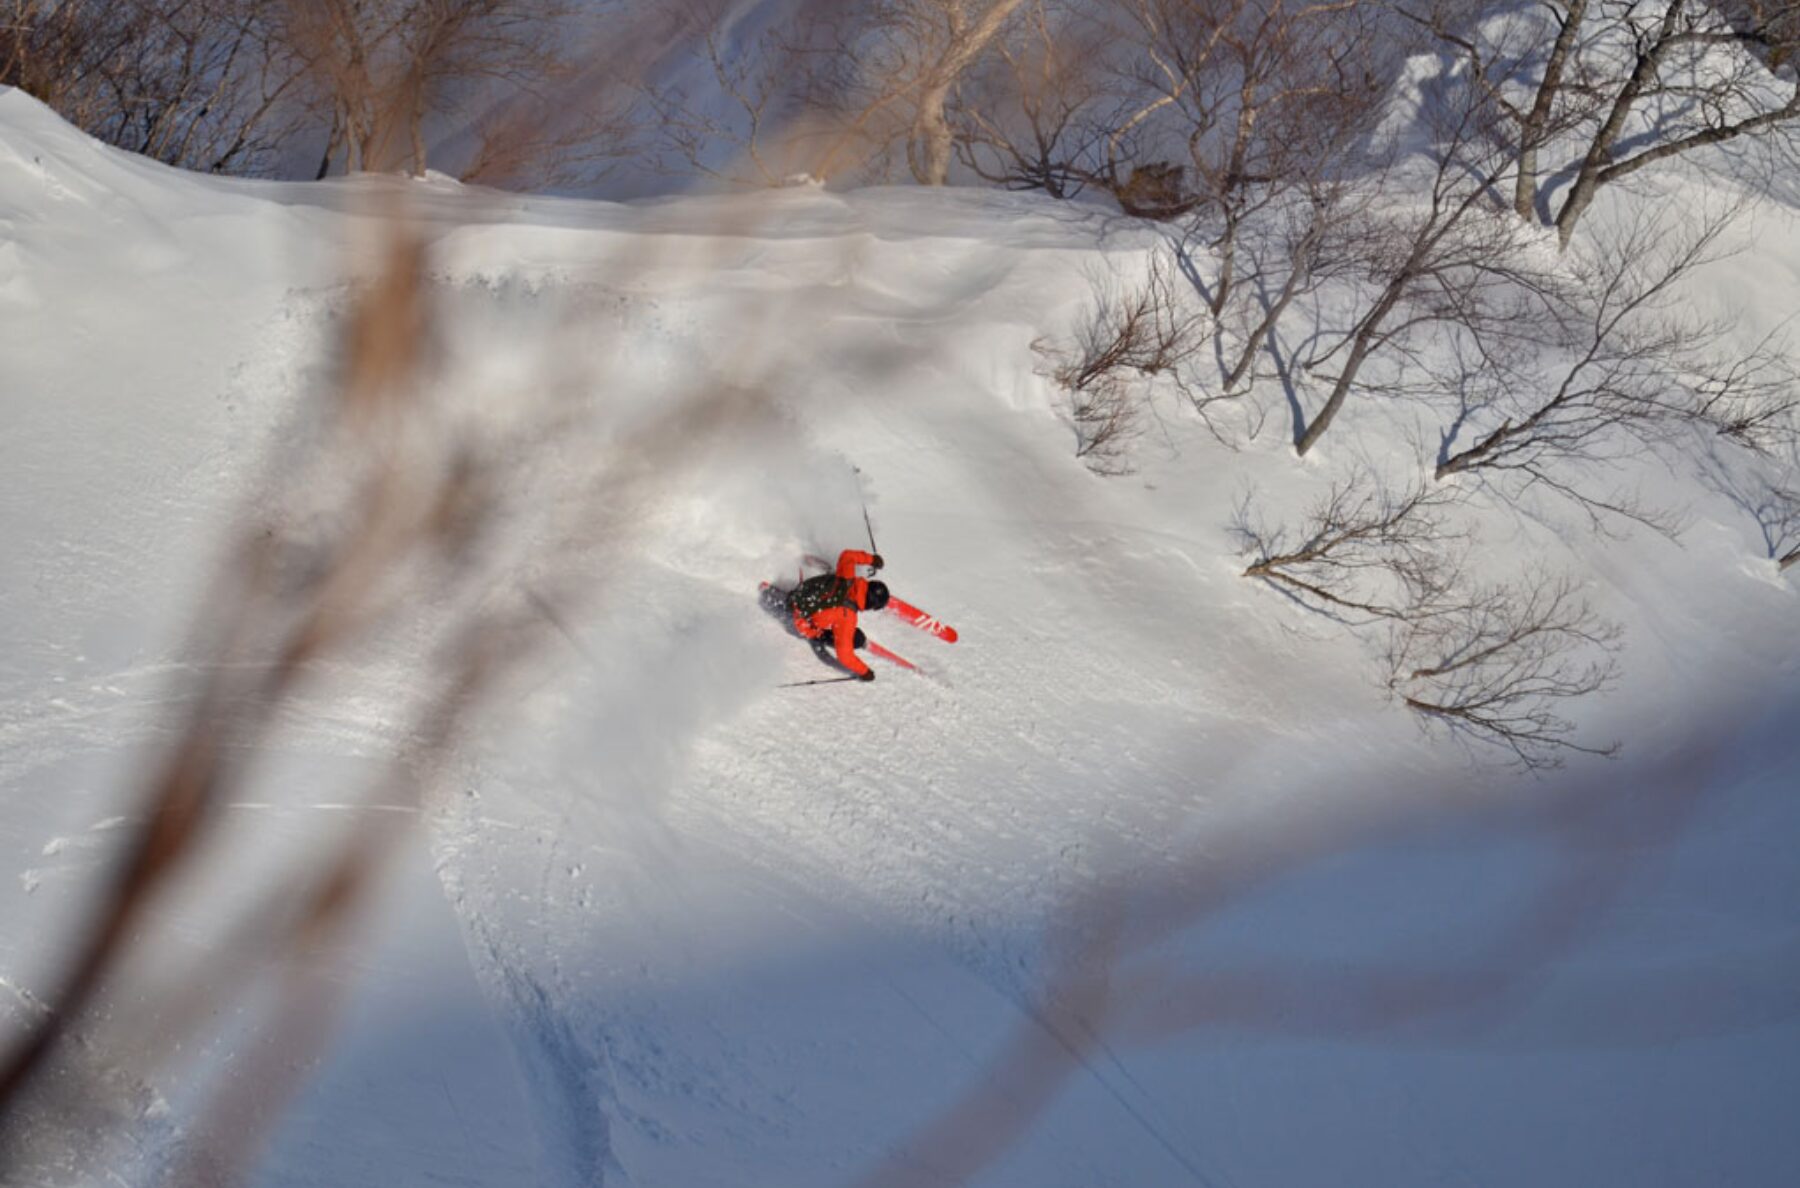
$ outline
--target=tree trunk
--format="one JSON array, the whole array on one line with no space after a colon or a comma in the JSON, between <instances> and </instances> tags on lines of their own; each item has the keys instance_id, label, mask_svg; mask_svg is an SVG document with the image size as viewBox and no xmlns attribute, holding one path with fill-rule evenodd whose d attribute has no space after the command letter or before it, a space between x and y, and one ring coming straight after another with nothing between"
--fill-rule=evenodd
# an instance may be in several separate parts
<instances>
[{"instance_id":1,"label":"tree trunk","mask_svg":"<svg viewBox=\"0 0 1800 1188\"><path fill-rule=\"evenodd\" d=\"M1266 309L1264 317L1250 335L1245 348L1225 379L1225 392L1233 392L1242 383L1252 368L1254 356L1259 352L1292 301L1299 293L1309 278L1325 228L1327 211L1315 202L1311 224L1289 254L1289 273L1277 300Z\"/></svg>"},{"instance_id":2,"label":"tree trunk","mask_svg":"<svg viewBox=\"0 0 1800 1188\"><path fill-rule=\"evenodd\" d=\"M1238 360L1224 380L1224 391L1229 395L1237 390L1251 369L1255 356L1261 349L1285 307L1286 301L1285 295L1283 300L1272 307L1251 334Z\"/></svg>"},{"instance_id":3,"label":"tree trunk","mask_svg":"<svg viewBox=\"0 0 1800 1188\"><path fill-rule=\"evenodd\" d=\"M341 108L334 106L332 120L326 145L323 151L314 180L322 180L328 176L333 160L343 143L343 122Z\"/></svg>"},{"instance_id":4,"label":"tree trunk","mask_svg":"<svg viewBox=\"0 0 1800 1188\"><path fill-rule=\"evenodd\" d=\"M1528 144L1520 150L1513 205L1515 213L1521 220L1535 220L1535 209L1538 186L1538 150L1536 146Z\"/></svg>"},{"instance_id":5,"label":"tree trunk","mask_svg":"<svg viewBox=\"0 0 1800 1188\"><path fill-rule=\"evenodd\" d=\"M1569 0L1558 35L1552 46L1533 105L1521 125L1520 138L1521 148L1515 185L1514 210L1521 219L1534 220L1538 185L1538 150L1546 138L1556 99L1560 93L1568 56L1579 34L1589 0Z\"/></svg>"},{"instance_id":6,"label":"tree trunk","mask_svg":"<svg viewBox=\"0 0 1800 1188\"><path fill-rule=\"evenodd\" d=\"M1668 48L1687 0L1669 0L1660 28L1648 45L1639 52L1632 74L1618 93L1607 119L1589 145L1570 193L1556 219L1560 247L1567 248L1574 227L1591 203L1600 183L1600 174L1607 163L1635 102L1654 77Z\"/></svg>"},{"instance_id":7,"label":"tree trunk","mask_svg":"<svg viewBox=\"0 0 1800 1188\"><path fill-rule=\"evenodd\" d=\"M1326 431L1343 405L1361 367L1371 351L1376 328L1371 324L1365 324L1364 328L1358 332L1345 366L1325 404L1307 427L1296 445L1296 456L1304 457L1316 442Z\"/></svg>"},{"instance_id":8,"label":"tree trunk","mask_svg":"<svg viewBox=\"0 0 1800 1188\"><path fill-rule=\"evenodd\" d=\"M1222 313L1235 279L1235 253L1242 210L1237 201L1246 184L1244 178L1247 166L1247 155L1258 113L1255 101L1255 84L1247 78L1239 93L1240 108L1231 152L1227 161L1224 175L1214 187L1223 209L1225 224L1220 243L1220 274L1211 308L1215 318ZM1197 164L1200 155L1190 152Z\"/></svg>"},{"instance_id":9,"label":"tree trunk","mask_svg":"<svg viewBox=\"0 0 1800 1188\"><path fill-rule=\"evenodd\" d=\"M922 90L908 148L909 164L916 180L923 185L945 185L954 147L954 137L945 112L948 96L957 79L979 58L1023 0L993 0L972 27L967 24L967 11L960 0L947 9L950 20L950 39L939 62L933 67Z\"/></svg>"},{"instance_id":10,"label":"tree trunk","mask_svg":"<svg viewBox=\"0 0 1800 1188\"><path fill-rule=\"evenodd\" d=\"M1266 312L1264 317L1250 335L1244 350L1225 379L1224 388L1227 393L1235 391L1248 374L1253 364L1254 356L1261 350L1269 335L1304 282L1304 273L1296 268L1291 272L1279 298Z\"/></svg>"},{"instance_id":11,"label":"tree trunk","mask_svg":"<svg viewBox=\"0 0 1800 1188\"><path fill-rule=\"evenodd\" d=\"M427 151L423 134L423 123L425 116L424 89L420 86L415 88L411 108L409 112L409 129L411 146L412 176L423 178L427 171Z\"/></svg>"},{"instance_id":12,"label":"tree trunk","mask_svg":"<svg viewBox=\"0 0 1800 1188\"><path fill-rule=\"evenodd\" d=\"M1351 351L1328 399L1296 444L1296 455L1303 457L1329 427L1346 399L1362 366L1373 352L1382 326L1397 305L1416 272L1410 261L1407 269L1390 282L1380 299L1360 325L1353 341ZM1420 258L1424 248L1415 248L1414 259Z\"/></svg>"},{"instance_id":13,"label":"tree trunk","mask_svg":"<svg viewBox=\"0 0 1800 1188\"><path fill-rule=\"evenodd\" d=\"M1235 281L1235 257L1239 217L1236 207L1228 197L1224 213L1225 227L1218 245L1219 259L1219 269L1210 308L1215 318L1222 314Z\"/></svg>"},{"instance_id":14,"label":"tree trunk","mask_svg":"<svg viewBox=\"0 0 1800 1188\"><path fill-rule=\"evenodd\" d=\"M1509 419L1476 444L1449 457L1435 468L1434 479L1440 480L1478 465L1496 449L1516 436L1518 432Z\"/></svg>"},{"instance_id":15,"label":"tree trunk","mask_svg":"<svg viewBox=\"0 0 1800 1188\"><path fill-rule=\"evenodd\" d=\"M940 186L946 184L953 150L953 133L944 110L950 87L947 81L931 84L922 94L913 129L913 151L909 153L909 161L916 181L921 185Z\"/></svg>"}]
</instances>

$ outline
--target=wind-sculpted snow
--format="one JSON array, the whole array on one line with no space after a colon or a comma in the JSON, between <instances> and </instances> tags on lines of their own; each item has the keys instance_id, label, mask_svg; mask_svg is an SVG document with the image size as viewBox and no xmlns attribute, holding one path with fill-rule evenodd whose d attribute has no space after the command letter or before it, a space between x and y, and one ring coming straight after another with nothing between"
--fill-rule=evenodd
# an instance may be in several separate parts
<instances>
[{"instance_id":1,"label":"wind-sculpted snow","mask_svg":"<svg viewBox=\"0 0 1800 1188\"><path fill-rule=\"evenodd\" d=\"M624 206L512 199L439 182L266 186L196 180L97 149L12 93L0 95L0 546L0 842L11 889L0 910L0 1018L28 1012L100 876L192 665L183 634L245 490L319 431L312 408L384 199L403 195L427 245L442 435L511 461L475 580L423 605L297 698L214 847L219 868L162 909L147 978L208 959L226 907L286 858L381 811L419 822L361 947L315 955L329 979L357 987L313 1083L275 1133L261 1185L1074 1185L1778 1183L1800 1154L1787 1114L1800 1083L1794 944L1795 596L1721 483L1642 468L1693 510L1686 541L1598 538L1495 502L1475 507L1487 567L1556 559L1627 627L1626 681L1577 716L1626 752L1533 781L1416 724L1383 695L1357 642L1245 580L1229 522L1246 489L1291 510L1354 464L1416 465L1409 409L1358 411L1331 454L1297 463L1274 427L1228 450L1166 389L1132 477L1102 481L1081 466L1032 343L1069 330L1097 274L1139 275L1158 232L1075 206L1000 194L810 191ZM353 804L365 771L404 746L435 623L467 606L517 606L542 619L549 657L514 678L422 804ZM954 646L878 614L863 625L925 673L882 668L872 686L780 687L834 674L757 605L758 581L791 579L802 557L865 544L865 506L894 590L959 628ZM40 1183L148 1182L204 1121L193 1085L256 1047L234 1010L184 1059L138 1068L129 1045L99 1072L128 1140L61 1161L86 1112L38 1121ZM1710 275L1706 295L1789 292L1800 239L1784 231L1742 272ZM328 458L286 503L249 509L324 538L343 505ZM647 427L690 409L699 425L662 453L627 456Z\"/></svg>"}]
</instances>

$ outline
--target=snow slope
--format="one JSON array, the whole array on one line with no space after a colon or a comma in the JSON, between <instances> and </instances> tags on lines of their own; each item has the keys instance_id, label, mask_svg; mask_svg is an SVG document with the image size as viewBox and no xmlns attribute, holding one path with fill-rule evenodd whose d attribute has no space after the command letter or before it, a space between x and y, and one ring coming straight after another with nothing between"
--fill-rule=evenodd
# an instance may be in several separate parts
<instances>
[{"instance_id":1,"label":"snow slope","mask_svg":"<svg viewBox=\"0 0 1800 1188\"><path fill-rule=\"evenodd\" d=\"M1363 645L1243 579L1227 524L1244 490L1298 508L1365 455L1403 466L1394 413L1356 408L1303 466L1275 427L1229 452L1165 394L1133 477L1103 481L1082 468L1031 344L1077 318L1094 276L1140 271L1155 229L1027 196L898 190L612 205L514 199L439 183L236 184L183 176L97 147L20 94L0 93L0 781L0 838L11 873L0 914L0 1003L22 1019L114 838L185 671L184 627L237 500L321 380L321 350L365 252L374 198L403 187L430 243L452 373L469 381L475 421L503 432L559 391L574 392L580 428L533 464L533 484L575 484L641 419L726 381L765 391L764 413L630 505L631 542L577 557L603 595L559 629L559 653L455 759L361 949L319 959L354 990L340 1033L257 1173L261 1185L1359 1184L1784 1184L1800 1150L1787 1114L1800 1082L1796 930L1797 590L1760 557L1754 522L1695 477L1651 470L1694 520L1683 541L1591 539L1563 520L1481 508L1487 562L1503 569L1540 556L1578 569L1629 638L1622 688L1577 710L1584 730L1627 749L1539 783L1425 731L1382 696ZM341 826L355 775L401 742L412 659L403 633L346 676L350 695L300 705L254 799L233 806L225 881L252 878L253 857ZM800 556L862 543L865 499L896 590L960 628L953 647L878 618L869 633L926 665L925 678L884 670L872 687L777 688L830 673L756 607L756 582L788 575ZM201 1052L162 1069L114 1067L91 1106L126 1120L127 1144L98 1151L47 1124L12 1174L23 1184L137 1182L164 1165L202 1107L186 1086L251 1046L227 1021ZM1696 300L1740 307L1747 336L1800 293L1800 235L1777 207L1746 228L1757 253L1714 269ZM204 958L218 899L194 892L163 911L162 960Z\"/></svg>"}]
</instances>

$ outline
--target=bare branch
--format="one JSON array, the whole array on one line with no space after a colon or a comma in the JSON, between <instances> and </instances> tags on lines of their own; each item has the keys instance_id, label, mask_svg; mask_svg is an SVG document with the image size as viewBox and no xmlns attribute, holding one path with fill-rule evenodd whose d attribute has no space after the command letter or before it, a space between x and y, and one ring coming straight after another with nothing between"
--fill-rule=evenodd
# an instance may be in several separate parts
<instances>
[{"instance_id":1,"label":"bare branch","mask_svg":"<svg viewBox=\"0 0 1800 1188\"><path fill-rule=\"evenodd\" d=\"M1458 579L1466 537L1450 527L1444 515L1454 497L1422 480L1397 493L1386 486L1369 470L1361 470L1332 486L1293 533L1255 523L1248 498L1239 505L1232 532L1255 558L1242 575L1267 580L1311 608L1336 617L1347 611L1381 620L1401 620L1437 614Z\"/></svg>"},{"instance_id":2,"label":"bare branch","mask_svg":"<svg viewBox=\"0 0 1800 1188\"><path fill-rule=\"evenodd\" d=\"M1573 726L1558 715L1559 702L1602 690L1614 677L1618 628L1602 620L1578 597L1572 580L1534 569L1516 582L1467 586L1462 576L1471 538L1448 525L1446 493L1423 480L1400 492L1391 491L1365 469L1335 484L1293 534L1255 523L1249 498L1240 504L1232 531L1257 558L1243 573L1268 582L1301 604L1352 628L1387 625L1386 685L1408 708L1507 750L1525 768L1553 767L1564 749L1611 756L1617 747L1591 748L1572 742Z\"/></svg>"},{"instance_id":3,"label":"bare branch","mask_svg":"<svg viewBox=\"0 0 1800 1188\"><path fill-rule=\"evenodd\" d=\"M1575 742L1575 725L1559 715L1560 703L1606 689L1616 677L1620 628L1600 618L1580 595L1574 580L1535 569L1515 583L1484 586L1450 612L1408 621L1396 627L1390 638L1388 687L1406 706L1451 729L1509 750L1519 766L1533 770L1558 766L1565 751L1612 757L1619 744L1595 747Z\"/></svg>"},{"instance_id":4,"label":"bare branch","mask_svg":"<svg viewBox=\"0 0 1800 1188\"><path fill-rule=\"evenodd\" d=\"M1336 343L1306 364L1312 370L1342 355L1326 399L1308 423L1297 427L1296 452L1304 456L1328 429L1351 393L1360 385L1365 365L1393 347L1404 347L1409 334L1426 325L1448 325L1479 340L1519 335L1541 312L1554 281L1521 242L1517 221L1501 216L1491 189L1510 166L1504 155L1479 142L1478 110L1462 103L1449 114L1444 140L1433 150L1428 199L1412 211L1403 209L1367 229L1361 257L1369 283L1366 303Z\"/></svg>"},{"instance_id":5,"label":"bare branch","mask_svg":"<svg viewBox=\"0 0 1800 1188\"><path fill-rule=\"evenodd\" d=\"M302 64L284 49L269 11L248 0L14 0L0 17L0 85L15 85L43 100L72 123L105 142L177 166L207 171L265 174L277 171L284 139L295 130Z\"/></svg>"},{"instance_id":6,"label":"bare branch","mask_svg":"<svg viewBox=\"0 0 1800 1188\"><path fill-rule=\"evenodd\" d=\"M1095 302L1076 332L1074 344L1063 348L1041 339L1033 348L1050 363L1050 378L1069 396L1071 417L1077 432L1077 454L1099 473L1120 474L1129 472L1121 455L1135 435L1139 401L1131 383L1133 376L1168 376L1204 416L1205 404L1185 383L1181 373L1204 339L1207 319L1203 311L1192 309L1165 255L1152 254L1144 283L1130 288L1105 279L1094 282Z\"/></svg>"},{"instance_id":7,"label":"bare branch","mask_svg":"<svg viewBox=\"0 0 1800 1188\"><path fill-rule=\"evenodd\" d=\"M1682 304L1682 284L1696 268L1717 257L1717 244L1733 215L1728 211L1711 214L1693 232L1677 233L1658 218L1643 214L1581 255L1579 287L1565 300L1566 354L1546 359L1540 348L1528 365L1510 368L1494 399L1478 413L1493 426L1460 450L1451 447L1470 413L1444 434L1437 477L1463 473L1516 477L1572 501L1596 518L1625 518L1671 533L1670 516L1644 507L1634 497L1594 489L1586 473L1623 461L1642 448L1656 449L1679 443L1683 428L1700 428L1753 448L1767 449L1793 436L1800 389L1785 347L1772 333L1742 358L1724 352L1729 328L1693 317Z\"/></svg>"},{"instance_id":8,"label":"bare branch","mask_svg":"<svg viewBox=\"0 0 1800 1188\"><path fill-rule=\"evenodd\" d=\"M1629 45L1629 70L1608 81L1609 108L1593 134L1555 221L1564 247L1600 188L1654 163L1701 148L1744 139L1770 150L1776 168L1792 168L1795 128L1800 121L1800 76L1790 58L1800 43L1800 26L1788 5L1741 4L1724 13L1699 0L1660 0L1659 4L1601 3L1613 39ZM1678 100L1659 120L1655 135L1639 148L1625 148L1625 134L1637 109L1648 100L1665 95Z\"/></svg>"}]
</instances>

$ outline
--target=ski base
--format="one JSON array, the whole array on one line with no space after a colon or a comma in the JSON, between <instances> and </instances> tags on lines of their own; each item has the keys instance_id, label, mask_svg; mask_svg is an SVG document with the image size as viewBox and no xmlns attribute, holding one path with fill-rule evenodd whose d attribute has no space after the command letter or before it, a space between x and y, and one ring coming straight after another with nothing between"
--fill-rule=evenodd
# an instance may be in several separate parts
<instances>
[{"instance_id":1,"label":"ski base","mask_svg":"<svg viewBox=\"0 0 1800 1188\"><path fill-rule=\"evenodd\" d=\"M927 632L948 643L955 643L959 638L957 630L920 609L902 600L890 595L886 608L887 612L900 618L911 626Z\"/></svg>"}]
</instances>

